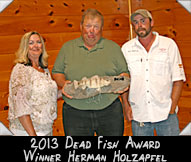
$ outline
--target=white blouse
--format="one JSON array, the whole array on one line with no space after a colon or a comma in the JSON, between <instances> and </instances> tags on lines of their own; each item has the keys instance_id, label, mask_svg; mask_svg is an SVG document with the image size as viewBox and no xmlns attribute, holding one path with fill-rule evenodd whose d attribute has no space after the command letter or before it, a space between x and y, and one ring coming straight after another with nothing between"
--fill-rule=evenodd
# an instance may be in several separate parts
<instances>
[{"instance_id":1,"label":"white blouse","mask_svg":"<svg viewBox=\"0 0 191 162\"><path fill-rule=\"evenodd\" d=\"M36 132L52 132L52 126L54 121L57 117L57 86L56 82L52 80L47 68L44 73L38 71L32 67L17 63L14 67L12 71L9 83L9 96L8 100L9 106L9 111L8 118L10 122L10 129L19 130L25 131L18 119L18 117L25 115L30 115L34 128Z\"/></svg>"}]
</instances>

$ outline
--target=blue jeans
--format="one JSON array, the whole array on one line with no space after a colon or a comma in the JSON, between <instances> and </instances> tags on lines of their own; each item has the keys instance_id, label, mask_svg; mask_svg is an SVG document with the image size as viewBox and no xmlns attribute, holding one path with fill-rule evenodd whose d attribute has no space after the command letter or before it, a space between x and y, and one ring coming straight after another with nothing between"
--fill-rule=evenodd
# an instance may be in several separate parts
<instances>
[{"instance_id":1,"label":"blue jeans","mask_svg":"<svg viewBox=\"0 0 191 162\"><path fill-rule=\"evenodd\" d=\"M102 110L80 110L76 109L65 103L63 105L63 122L65 134L67 136L93 136L95 132L99 136L121 136L123 135L124 127L124 122L123 111L121 103L119 99L116 99L112 104Z\"/></svg>"},{"instance_id":2,"label":"blue jeans","mask_svg":"<svg viewBox=\"0 0 191 162\"><path fill-rule=\"evenodd\" d=\"M155 129L158 136L178 136L180 132L179 127L179 123L176 112L175 114L169 114L168 118L165 120L158 122L155 123L147 122L142 123L132 120L132 127L133 135L136 136L153 136L154 134L154 129Z\"/></svg>"}]
</instances>

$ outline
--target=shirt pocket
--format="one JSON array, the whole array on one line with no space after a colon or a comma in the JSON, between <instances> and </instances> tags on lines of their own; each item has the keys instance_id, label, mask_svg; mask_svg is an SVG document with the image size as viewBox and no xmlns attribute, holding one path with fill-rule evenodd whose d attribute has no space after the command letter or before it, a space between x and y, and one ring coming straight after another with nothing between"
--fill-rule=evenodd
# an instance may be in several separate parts
<instances>
[{"instance_id":1,"label":"shirt pocket","mask_svg":"<svg viewBox=\"0 0 191 162\"><path fill-rule=\"evenodd\" d=\"M142 64L142 58L139 56L130 56L128 59L128 68L130 72L131 75L140 75L141 74Z\"/></svg>"},{"instance_id":2,"label":"shirt pocket","mask_svg":"<svg viewBox=\"0 0 191 162\"><path fill-rule=\"evenodd\" d=\"M152 57L150 61L150 70L152 75L163 76L169 75L170 74L169 65L169 60L167 54L168 53L161 53L163 54L158 54Z\"/></svg>"}]
</instances>

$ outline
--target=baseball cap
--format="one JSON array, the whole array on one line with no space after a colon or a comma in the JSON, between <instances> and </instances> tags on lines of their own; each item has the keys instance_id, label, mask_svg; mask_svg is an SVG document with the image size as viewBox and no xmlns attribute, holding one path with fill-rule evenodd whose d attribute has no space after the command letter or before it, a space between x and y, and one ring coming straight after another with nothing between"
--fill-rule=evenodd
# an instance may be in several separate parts
<instances>
[{"instance_id":1,"label":"baseball cap","mask_svg":"<svg viewBox=\"0 0 191 162\"><path fill-rule=\"evenodd\" d=\"M152 16L150 12L148 10L144 9L140 9L136 10L133 14L132 12L131 18L131 21L133 21L135 16L139 14L146 18L150 18L152 21Z\"/></svg>"}]
</instances>

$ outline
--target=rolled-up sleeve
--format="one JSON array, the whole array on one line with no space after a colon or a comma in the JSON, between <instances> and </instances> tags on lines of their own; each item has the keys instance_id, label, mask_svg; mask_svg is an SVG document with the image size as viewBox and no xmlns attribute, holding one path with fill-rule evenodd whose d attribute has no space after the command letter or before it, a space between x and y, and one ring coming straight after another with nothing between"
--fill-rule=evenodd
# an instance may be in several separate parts
<instances>
[{"instance_id":1,"label":"rolled-up sleeve","mask_svg":"<svg viewBox=\"0 0 191 162\"><path fill-rule=\"evenodd\" d=\"M175 42L172 39L172 45L171 45L169 50L170 58L171 67L172 75L172 81L177 81L181 80L186 81L185 73L184 70L182 61L180 53L178 48Z\"/></svg>"}]
</instances>

